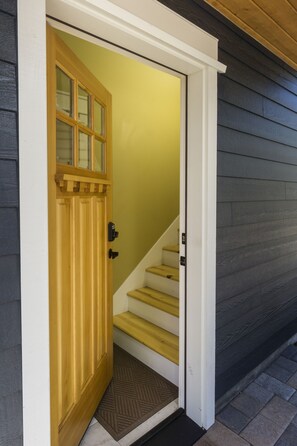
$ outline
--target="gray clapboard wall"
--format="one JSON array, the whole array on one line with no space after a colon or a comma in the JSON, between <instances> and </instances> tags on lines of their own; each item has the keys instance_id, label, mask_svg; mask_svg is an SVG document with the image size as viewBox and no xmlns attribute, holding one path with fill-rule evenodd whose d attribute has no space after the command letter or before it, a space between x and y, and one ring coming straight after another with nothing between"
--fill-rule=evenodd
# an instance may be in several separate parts
<instances>
[{"instance_id":1,"label":"gray clapboard wall","mask_svg":"<svg viewBox=\"0 0 297 446\"><path fill-rule=\"evenodd\" d=\"M17 49L16 0L0 0L0 138L0 444L4 446L18 446L22 444L22 406L21 383L21 343L19 248L18 171L17 107Z\"/></svg>"},{"instance_id":2,"label":"gray clapboard wall","mask_svg":"<svg viewBox=\"0 0 297 446\"><path fill-rule=\"evenodd\" d=\"M215 36L219 38L219 60L228 66L226 75L220 75L218 82L218 193L217 218L217 347L216 394L220 397L283 342L297 331L297 73L231 24L200 0L160 0L166 5Z\"/></svg>"}]
</instances>

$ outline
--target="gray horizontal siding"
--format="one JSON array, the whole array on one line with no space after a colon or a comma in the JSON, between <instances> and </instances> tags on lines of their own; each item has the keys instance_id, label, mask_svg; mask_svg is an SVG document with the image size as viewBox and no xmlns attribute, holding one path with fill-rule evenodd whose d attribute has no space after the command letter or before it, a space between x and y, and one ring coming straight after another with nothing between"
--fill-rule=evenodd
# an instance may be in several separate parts
<instances>
[{"instance_id":1,"label":"gray horizontal siding","mask_svg":"<svg viewBox=\"0 0 297 446\"><path fill-rule=\"evenodd\" d=\"M16 40L16 0L0 0L0 143L0 282L1 286L0 299L0 446L22 446L22 392L21 369L21 316L20 293L19 242L19 211L18 206L19 198L18 163L17 112L17 53Z\"/></svg>"},{"instance_id":2,"label":"gray horizontal siding","mask_svg":"<svg viewBox=\"0 0 297 446\"><path fill-rule=\"evenodd\" d=\"M168 6L219 39L219 60L227 65L227 73L218 77L218 127L217 256L217 398L223 394L284 341L288 336L297 331L297 73L239 30L201 0L161 0Z\"/></svg>"}]
</instances>

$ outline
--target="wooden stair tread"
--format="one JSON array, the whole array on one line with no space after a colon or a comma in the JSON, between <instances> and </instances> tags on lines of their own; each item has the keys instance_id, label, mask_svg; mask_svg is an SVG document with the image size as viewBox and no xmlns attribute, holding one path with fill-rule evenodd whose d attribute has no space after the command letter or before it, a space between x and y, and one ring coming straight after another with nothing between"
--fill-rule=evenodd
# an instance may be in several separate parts
<instances>
[{"instance_id":1,"label":"wooden stair tread","mask_svg":"<svg viewBox=\"0 0 297 446\"><path fill-rule=\"evenodd\" d=\"M153 289L149 287L145 287L128 292L128 296L132 297L147 304L166 312L174 316L179 317L179 299L170 295Z\"/></svg>"},{"instance_id":2,"label":"wooden stair tread","mask_svg":"<svg viewBox=\"0 0 297 446\"><path fill-rule=\"evenodd\" d=\"M175 253L179 253L179 245L177 244L175 245L168 245L163 247L163 250L168 251Z\"/></svg>"},{"instance_id":3,"label":"wooden stair tread","mask_svg":"<svg viewBox=\"0 0 297 446\"><path fill-rule=\"evenodd\" d=\"M179 281L179 270L180 269L165 265L158 265L160 266L147 267L146 271L160 276L166 278L176 281Z\"/></svg>"},{"instance_id":4,"label":"wooden stair tread","mask_svg":"<svg viewBox=\"0 0 297 446\"><path fill-rule=\"evenodd\" d=\"M114 326L121 330L141 343L145 345L169 360L178 365L179 361L179 340L177 336L161 328L130 312L125 312L113 317Z\"/></svg>"}]
</instances>

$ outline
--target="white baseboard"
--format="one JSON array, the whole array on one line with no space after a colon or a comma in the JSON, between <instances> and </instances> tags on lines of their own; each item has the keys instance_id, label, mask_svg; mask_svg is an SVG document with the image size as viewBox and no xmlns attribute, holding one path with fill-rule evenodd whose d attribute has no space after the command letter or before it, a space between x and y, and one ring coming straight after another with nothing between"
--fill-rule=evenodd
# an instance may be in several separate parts
<instances>
[{"instance_id":1,"label":"white baseboard","mask_svg":"<svg viewBox=\"0 0 297 446\"><path fill-rule=\"evenodd\" d=\"M148 252L120 287L113 296L113 315L119 314L128 310L128 298L127 293L135 289L143 287L145 284L145 269L151 266L161 264L162 262L162 247L168 245L178 243L179 215Z\"/></svg>"},{"instance_id":2,"label":"white baseboard","mask_svg":"<svg viewBox=\"0 0 297 446\"><path fill-rule=\"evenodd\" d=\"M114 327L113 333L114 337L114 343L132 355L165 378L177 386L179 385L179 366L142 344L122 331Z\"/></svg>"},{"instance_id":3,"label":"white baseboard","mask_svg":"<svg viewBox=\"0 0 297 446\"><path fill-rule=\"evenodd\" d=\"M179 336L179 318L157 308L147 304L137 299L135 299L129 296L129 312L130 312L140 317L177 336Z\"/></svg>"}]
</instances>

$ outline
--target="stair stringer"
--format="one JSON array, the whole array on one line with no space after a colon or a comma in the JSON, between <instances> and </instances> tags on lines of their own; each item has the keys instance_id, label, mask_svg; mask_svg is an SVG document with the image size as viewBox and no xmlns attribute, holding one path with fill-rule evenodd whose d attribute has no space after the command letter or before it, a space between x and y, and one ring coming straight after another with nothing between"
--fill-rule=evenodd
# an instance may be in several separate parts
<instances>
[{"instance_id":1,"label":"stair stringer","mask_svg":"<svg viewBox=\"0 0 297 446\"><path fill-rule=\"evenodd\" d=\"M113 296L113 314L116 315L128 311L128 298L127 293L132 290L144 287L145 283L145 269L154 265L162 264L162 250L164 246L177 243L179 223L179 216L178 216L143 258L132 272L118 289Z\"/></svg>"}]
</instances>

